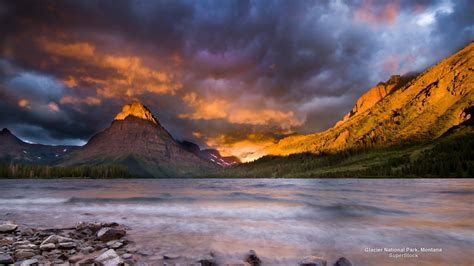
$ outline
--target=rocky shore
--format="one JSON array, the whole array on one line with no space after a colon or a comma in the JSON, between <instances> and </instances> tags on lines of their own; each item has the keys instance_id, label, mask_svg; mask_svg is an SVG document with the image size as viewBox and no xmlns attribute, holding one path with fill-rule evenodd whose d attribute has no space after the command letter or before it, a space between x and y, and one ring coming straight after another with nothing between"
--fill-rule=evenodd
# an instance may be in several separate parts
<instances>
[{"instance_id":1,"label":"rocky shore","mask_svg":"<svg viewBox=\"0 0 474 266\"><path fill-rule=\"evenodd\" d=\"M179 261L175 259L182 256L164 256L156 262L150 263L141 261L141 258L154 255L147 251L138 249L133 242L127 239L127 228L116 223L80 222L73 227L63 228L39 229L18 225L12 222L0 224L0 265L19 265L23 266L36 265L102 265L106 266L123 265L178 265L209 266L220 265L212 252L199 258L189 258ZM309 256L302 259L297 265L302 266L350 266L353 264L347 259L342 257L332 264L323 258L315 256ZM242 261L232 265L248 265L255 266L264 265L254 250L250 250L246 255L242 257Z\"/></svg>"}]
</instances>

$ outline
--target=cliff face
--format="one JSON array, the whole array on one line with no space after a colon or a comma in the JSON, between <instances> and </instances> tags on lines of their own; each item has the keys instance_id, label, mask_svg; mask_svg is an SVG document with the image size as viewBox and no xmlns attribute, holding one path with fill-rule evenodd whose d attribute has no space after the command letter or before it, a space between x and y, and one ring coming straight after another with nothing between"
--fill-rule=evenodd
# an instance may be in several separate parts
<instances>
[{"instance_id":1,"label":"cliff face","mask_svg":"<svg viewBox=\"0 0 474 266\"><path fill-rule=\"evenodd\" d=\"M126 165L133 175L143 177L185 177L197 171L213 168L212 164L200 158L194 154L186 150L174 140L172 136L163 128L148 110L140 103L134 103L130 105L125 105L122 112L118 114L110 127L92 137L87 144L74 153L61 164L68 166L73 165L89 165L112 164Z\"/></svg>"},{"instance_id":2,"label":"cliff face","mask_svg":"<svg viewBox=\"0 0 474 266\"><path fill-rule=\"evenodd\" d=\"M337 151L354 148L364 148L376 146L386 146L395 144L424 141L436 139L448 130L470 119L469 109L474 105L474 80L473 76L474 66L474 43L472 42L456 53L414 78L394 76L387 82L379 84L370 90L359 99L353 109L344 119L328 130L320 133L292 136L282 139L276 144L259 151L259 155L285 155L306 152L316 153Z\"/></svg>"}]
</instances>

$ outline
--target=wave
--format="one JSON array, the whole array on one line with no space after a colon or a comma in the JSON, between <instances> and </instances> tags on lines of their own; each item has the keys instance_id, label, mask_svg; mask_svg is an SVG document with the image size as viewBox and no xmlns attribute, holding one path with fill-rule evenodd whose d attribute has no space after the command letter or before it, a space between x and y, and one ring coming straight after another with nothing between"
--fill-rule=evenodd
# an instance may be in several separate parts
<instances>
[{"instance_id":1,"label":"wave","mask_svg":"<svg viewBox=\"0 0 474 266\"><path fill-rule=\"evenodd\" d=\"M63 203L67 201L69 199L65 198L31 198L19 197L15 197L13 198L0 198L0 205L6 205L4 206L13 205L24 205L29 204L27 205L44 204L54 204Z\"/></svg>"},{"instance_id":2,"label":"wave","mask_svg":"<svg viewBox=\"0 0 474 266\"><path fill-rule=\"evenodd\" d=\"M410 214L409 212L398 210L382 208L374 206L367 205L351 204L334 204L332 205L319 205L313 206L329 212L338 216L362 216L385 215L406 215Z\"/></svg>"},{"instance_id":3,"label":"wave","mask_svg":"<svg viewBox=\"0 0 474 266\"><path fill-rule=\"evenodd\" d=\"M188 202L195 201L197 198L187 197L172 197L168 195L162 195L164 196L144 197L139 197L117 198L105 198L95 197L91 198L83 197L72 197L68 199L65 203L73 204L78 203L115 203L113 202L121 203L125 203L129 202L129 203L152 202L178 201L184 201Z\"/></svg>"}]
</instances>

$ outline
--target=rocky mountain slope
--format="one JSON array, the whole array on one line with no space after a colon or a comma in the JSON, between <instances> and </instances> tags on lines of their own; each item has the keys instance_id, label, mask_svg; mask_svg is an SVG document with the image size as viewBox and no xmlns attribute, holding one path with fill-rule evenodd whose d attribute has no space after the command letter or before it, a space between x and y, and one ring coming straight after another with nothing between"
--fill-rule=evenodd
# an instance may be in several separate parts
<instances>
[{"instance_id":1,"label":"rocky mountain slope","mask_svg":"<svg viewBox=\"0 0 474 266\"><path fill-rule=\"evenodd\" d=\"M181 141L183 142L179 142L181 146L190 152L191 152L202 158L215 164L221 167L229 167L237 165L241 163L241 161L235 156L222 156L218 150L214 149L205 149L201 150L199 146L199 145L196 144L188 141Z\"/></svg>"},{"instance_id":2,"label":"rocky mountain slope","mask_svg":"<svg viewBox=\"0 0 474 266\"><path fill-rule=\"evenodd\" d=\"M394 76L386 82L376 86L363 95L349 114L332 128L323 132L307 135L295 135L280 140L277 144L269 146L257 152L259 156L268 155L286 155L307 152L318 154L353 149L362 149L408 143L418 143L438 138L450 129L468 120L471 116L467 110L474 105L474 41L464 48L414 78Z\"/></svg>"},{"instance_id":3,"label":"rocky mountain slope","mask_svg":"<svg viewBox=\"0 0 474 266\"><path fill-rule=\"evenodd\" d=\"M8 129L4 128L0 133L0 160L18 163L39 164L52 164L78 148L77 146L56 146L27 143L21 140L11 133Z\"/></svg>"},{"instance_id":4,"label":"rocky mountain slope","mask_svg":"<svg viewBox=\"0 0 474 266\"><path fill-rule=\"evenodd\" d=\"M61 165L65 166L114 164L115 165L126 165L133 176L141 177L174 177L187 176L193 173L214 168L215 165L186 150L160 125L158 121L144 105L138 102L135 102L124 106L122 111L116 117L110 127L92 137L87 144L63 160Z\"/></svg>"}]
</instances>

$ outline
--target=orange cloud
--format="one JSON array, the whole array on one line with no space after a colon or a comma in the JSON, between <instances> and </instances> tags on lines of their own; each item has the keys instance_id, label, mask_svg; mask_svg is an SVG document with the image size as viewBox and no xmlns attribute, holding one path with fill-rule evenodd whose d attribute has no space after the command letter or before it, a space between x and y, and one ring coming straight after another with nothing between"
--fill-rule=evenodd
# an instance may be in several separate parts
<instances>
[{"instance_id":1,"label":"orange cloud","mask_svg":"<svg viewBox=\"0 0 474 266\"><path fill-rule=\"evenodd\" d=\"M60 101L61 104L70 104L74 105L78 104L82 104L84 103L88 105L99 105L101 102L102 101L98 98L89 96L84 98L71 96L70 95L66 95L61 98Z\"/></svg>"},{"instance_id":2,"label":"orange cloud","mask_svg":"<svg viewBox=\"0 0 474 266\"><path fill-rule=\"evenodd\" d=\"M218 149L222 156L236 156L243 162L247 162L255 160L259 158L264 155L259 153L262 149L262 148L270 145L274 143L274 139L260 135L250 134L244 139L233 139L223 134L214 137L210 137L204 140L207 146L213 147Z\"/></svg>"},{"instance_id":3,"label":"orange cloud","mask_svg":"<svg viewBox=\"0 0 474 266\"><path fill-rule=\"evenodd\" d=\"M221 99L215 99L208 101L198 97L196 93L192 92L187 94L183 97L183 101L193 108L194 108L194 111L190 113L183 113L178 116L181 118L186 118L196 120L201 120L224 119L231 123L239 124L262 125L277 125L283 128L288 129L294 126L298 126L304 124L304 119L298 119L292 111L284 112L283 111L266 108L243 108L239 102L231 102Z\"/></svg>"},{"instance_id":4,"label":"orange cloud","mask_svg":"<svg viewBox=\"0 0 474 266\"><path fill-rule=\"evenodd\" d=\"M363 21L371 24L376 25L384 23L393 24L398 16L399 10L399 6L397 2L391 2L380 8L376 8L378 4L373 4L372 0L365 0L360 7L356 10L355 14L355 18L360 21Z\"/></svg>"},{"instance_id":5,"label":"orange cloud","mask_svg":"<svg viewBox=\"0 0 474 266\"><path fill-rule=\"evenodd\" d=\"M56 112L60 111L59 110L59 106L54 102L50 102L48 105L48 107L51 111Z\"/></svg>"},{"instance_id":6,"label":"orange cloud","mask_svg":"<svg viewBox=\"0 0 474 266\"><path fill-rule=\"evenodd\" d=\"M83 42L75 43L62 43L49 40L43 37L38 39L38 43L41 49L54 56L73 59L79 62L77 69L62 82L69 87L74 87L80 84L83 85L96 87L98 94L104 97L129 97L142 94L146 92L161 94L170 94L174 95L183 85L179 82L175 81L170 73L153 69L144 65L140 57L132 56L120 56L101 53L91 44ZM106 70L113 70L114 76L94 77L95 73L89 73L87 67L79 68L88 65Z\"/></svg>"},{"instance_id":7,"label":"orange cloud","mask_svg":"<svg viewBox=\"0 0 474 266\"><path fill-rule=\"evenodd\" d=\"M52 42L43 37L38 39L38 42L41 48L48 53L60 56L78 59L89 58L94 56L95 51L95 47L86 42L75 43L69 44L65 44L57 42Z\"/></svg>"},{"instance_id":8,"label":"orange cloud","mask_svg":"<svg viewBox=\"0 0 474 266\"><path fill-rule=\"evenodd\" d=\"M18 105L23 108L25 108L29 107L29 101L25 99L22 99L18 101Z\"/></svg>"}]
</instances>

